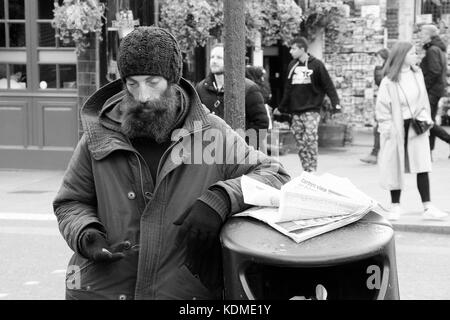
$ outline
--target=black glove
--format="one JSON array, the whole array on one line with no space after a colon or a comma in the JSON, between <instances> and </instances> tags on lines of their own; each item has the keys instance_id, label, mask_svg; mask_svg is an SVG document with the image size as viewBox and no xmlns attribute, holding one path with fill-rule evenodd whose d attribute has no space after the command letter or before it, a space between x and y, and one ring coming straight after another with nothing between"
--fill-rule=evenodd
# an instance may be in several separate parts
<instances>
[{"instance_id":1,"label":"black glove","mask_svg":"<svg viewBox=\"0 0 450 320\"><path fill-rule=\"evenodd\" d=\"M104 233L94 228L86 228L82 233L80 237L80 250L82 255L86 258L93 261L98 262L113 262L122 259L124 256L123 250L129 248L130 243L126 241L118 244L112 247L108 244Z\"/></svg>"},{"instance_id":2,"label":"black glove","mask_svg":"<svg viewBox=\"0 0 450 320\"><path fill-rule=\"evenodd\" d=\"M191 272L195 276L210 290L215 289L220 284L221 274L221 251L219 239L220 230L223 223L222 219L217 212L201 200L197 200L190 210L189 210L173 223L180 227L176 240L176 245L180 246L185 243L187 249L185 265Z\"/></svg>"}]
</instances>

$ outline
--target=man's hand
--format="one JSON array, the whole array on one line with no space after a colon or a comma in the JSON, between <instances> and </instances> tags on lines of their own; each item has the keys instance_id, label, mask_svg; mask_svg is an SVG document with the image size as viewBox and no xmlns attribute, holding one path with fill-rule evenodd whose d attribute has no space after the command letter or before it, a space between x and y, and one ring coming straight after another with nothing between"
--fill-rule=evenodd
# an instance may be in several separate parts
<instances>
[{"instance_id":1,"label":"man's hand","mask_svg":"<svg viewBox=\"0 0 450 320\"><path fill-rule=\"evenodd\" d=\"M130 243L126 241L112 247L108 244L104 234L98 230L94 228L88 228L82 232L80 242L80 249L83 256L90 260L97 262L113 262L121 259L124 257L124 253L122 251L130 247Z\"/></svg>"},{"instance_id":2,"label":"man's hand","mask_svg":"<svg viewBox=\"0 0 450 320\"><path fill-rule=\"evenodd\" d=\"M220 254L219 233L223 223L222 219L217 212L201 200L197 200L194 204L192 208L175 221L174 224L180 227L176 240L176 244L179 248L184 242L187 249L186 256L186 260L185 264L194 276L198 277L207 288L212 289L218 284L217 273L213 266L217 257L220 261Z\"/></svg>"}]
</instances>

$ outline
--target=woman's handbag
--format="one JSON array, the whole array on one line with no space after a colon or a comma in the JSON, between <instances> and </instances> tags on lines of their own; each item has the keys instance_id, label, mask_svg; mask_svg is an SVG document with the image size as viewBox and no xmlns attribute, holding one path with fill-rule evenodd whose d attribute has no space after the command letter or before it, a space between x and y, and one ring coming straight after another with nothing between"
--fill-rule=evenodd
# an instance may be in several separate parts
<instances>
[{"instance_id":1,"label":"woman's handbag","mask_svg":"<svg viewBox=\"0 0 450 320\"><path fill-rule=\"evenodd\" d=\"M415 118L413 114L407 97L404 91L400 85L399 83L399 86L404 96L408 106L408 108L412 116L412 118L410 124L417 135L419 135L423 134L432 128L433 124L431 122L431 124L425 121L419 120Z\"/></svg>"},{"instance_id":2,"label":"woman's handbag","mask_svg":"<svg viewBox=\"0 0 450 320\"><path fill-rule=\"evenodd\" d=\"M417 120L416 118L412 118L411 121L411 125L417 135L420 135L424 133L430 129L433 125L426 122L427 121Z\"/></svg>"}]
</instances>

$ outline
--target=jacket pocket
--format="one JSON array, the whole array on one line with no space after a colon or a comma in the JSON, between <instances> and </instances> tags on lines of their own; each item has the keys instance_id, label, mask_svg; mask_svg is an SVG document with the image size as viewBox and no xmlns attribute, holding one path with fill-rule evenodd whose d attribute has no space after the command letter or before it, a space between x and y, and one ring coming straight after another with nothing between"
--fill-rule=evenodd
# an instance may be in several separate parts
<instances>
[{"instance_id":1,"label":"jacket pocket","mask_svg":"<svg viewBox=\"0 0 450 320\"><path fill-rule=\"evenodd\" d=\"M221 299L219 290L213 292L209 290L202 284L200 280L193 275L185 265L182 266L175 269L169 278L165 279L164 284L160 284L159 299L180 300L206 300Z\"/></svg>"},{"instance_id":2,"label":"jacket pocket","mask_svg":"<svg viewBox=\"0 0 450 320\"><path fill-rule=\"evenodd\" d=\"M73 255L68 266L66 276L66 299L82 300L89 299L107 299L122 300L133 299L136 280L138 255L133 253L118 261L110 263L99 263L88 260L77 254Z\"/></svg>"}]
</instances>

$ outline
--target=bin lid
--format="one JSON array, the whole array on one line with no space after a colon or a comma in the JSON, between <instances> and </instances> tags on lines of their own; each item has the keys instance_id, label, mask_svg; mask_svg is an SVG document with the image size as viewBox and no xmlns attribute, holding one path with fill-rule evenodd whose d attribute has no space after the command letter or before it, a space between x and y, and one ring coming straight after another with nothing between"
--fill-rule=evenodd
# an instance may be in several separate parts
<instances>
[{"instance_id":1,"label":"bin lid","mask_svg":"<svg viewBox=\"0 0 450 320\"><path fill-rule=\"evenodd\" d=\"M248 256L251 260L277 265L313 266L318 265L323 266L341 264L359 260L381 254L393 239L394 231L391 224L378 214L371 212L357 222L310 239L300 243L296 242L272 228L268 225L253 218L243 217L230 218L221 230L221 241L224 249Z\"/></svg>"}]
</instances>

